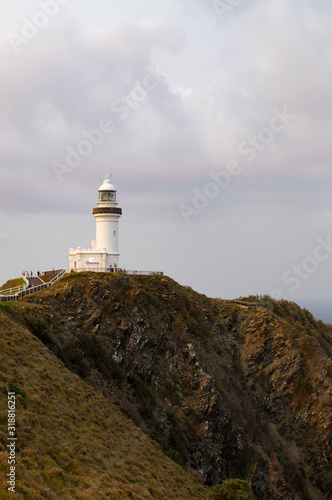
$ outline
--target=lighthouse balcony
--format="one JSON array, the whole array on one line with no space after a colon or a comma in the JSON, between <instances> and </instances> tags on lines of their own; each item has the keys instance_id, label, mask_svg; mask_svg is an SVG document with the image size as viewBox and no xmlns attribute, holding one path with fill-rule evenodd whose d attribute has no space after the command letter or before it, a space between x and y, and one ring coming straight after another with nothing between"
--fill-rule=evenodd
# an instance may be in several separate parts
<instances>
[{"instance_id":1,"label":"lighthouse balcony","mask_svg":"<svg viewBox=\"0 0 332 500\"><path fill-rule=\"evenodd\" d=\"M106 248L98 248L95 244L93 248L85 248L79 247L76 249L72 249L72 247L69 251L69 255L84 255L86 254L90 256L94 257L97 255L119 255L119 253L110 251Z\"/></svg>"},{"instance_id":2,"label":"lighthouse balcony","mask_svg":"<svg viewBox=\"0 0 332 500\"><path fill-rule=\"evenodd\" d=\"M109 214L122 215L122 210L121 208L113 207L108 207L104 206L106 207L102 207L94 208L93 211L93 215L104 214Z\"/></svg>"}]
</instances>

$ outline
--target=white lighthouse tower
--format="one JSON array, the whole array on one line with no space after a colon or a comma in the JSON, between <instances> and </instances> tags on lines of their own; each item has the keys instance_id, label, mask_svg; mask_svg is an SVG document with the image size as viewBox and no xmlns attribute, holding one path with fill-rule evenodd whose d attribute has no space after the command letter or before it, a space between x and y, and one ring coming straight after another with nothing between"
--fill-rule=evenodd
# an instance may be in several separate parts
<instances>
[{"instance_id":1,"label":"white lighthouse tower","mask_svg":"<svg viewBox=\"0 0 332 500\"><path fill-rule=\"evenodd\" d=\"M96 248L107 254L107 262L106 267L112 266L119 267L118 231L118 221L122 214L122 209L117 207L117 192L115 187L111 183L110 179L107 176L102 185L99 189L97 207L93 209L93 214L96 220Z\"/></svg>"},{"instance_id":2,"label":"white lighthouse tower","mask_svg":"<svg viewBox=\"0 0 332 500\"><path fill-rule=\"evenodd\" d=\"M96 220L96 240L92 240L92 249L86 249L79 247L76 249L70 249L69 253L70 269L77 271L108 271L110 267L119 268L118 226L118 222L122 214L122 209L118 207L117 191L107 176L98 191L98 196L97 207L93 209L93 215Z\"/></svg>"}]
</instances>

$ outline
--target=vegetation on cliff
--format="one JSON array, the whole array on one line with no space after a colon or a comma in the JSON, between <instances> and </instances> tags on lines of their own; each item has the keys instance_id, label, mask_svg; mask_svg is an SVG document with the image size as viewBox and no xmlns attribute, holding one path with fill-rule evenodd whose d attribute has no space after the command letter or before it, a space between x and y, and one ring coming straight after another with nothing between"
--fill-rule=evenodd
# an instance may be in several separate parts
<instances>
[{"instance_id":1,"label":"vegetation on cliff","mask_svg":"<svg viewBox=\"0 0 332 500\"><path fill-rule=\"evenodd\" d=\"M124 414L145 432L145 443L155 442L151 449L166 456L179 464L189 473L184 492L172 497L176 482L166 486L158 477L160 465L150 498L204 498L208 491L194 481L194 477L209 486L220 484L213 492L222 495L226 490L226 480L238 478L250 484L257 499L327 499L331 488L331 371L332 339L331 326L315 321L311 314L292 303L264 298L264 307L253 309L208 298L165 277L154 276L150 277L81 273L68 275L56 285L15 304L2 304L0 310L11 326L11 332L22 339L37 337L40 352L60 369L62 379L51 383L45 375L44 385L55 399L64 392L63 377L74 377L84 394L84 409L95 407L89 387L99 391L100 404L110 405L120 419ZM86 447L88 456L98 446L99 465L98 474L107 474L102 487L116 487L106 466L110 462L109 453L102 459L105 450L93 441ZM29 392L23 374L14 360L3 376L22 387L31 400L38 391L36 385ZM123 488L142 488L150 483L150 476L137 480L137 466L143 459L137 455L131 464L132 482L125 480ZM44 413L50 412L59 403L43 401ZM155 456L149 451L144 455L147 461L157 467ZM71 477L66 472L60 487L67 488ZM86 440L91 422L87 420L82 435ZM49 414L49 426L54 419L61 426L61 417L55 419L54 412ZM34 447L46 442L47 430ZM126 460L126 448L122 448L120 463ZM37 339L27 352L33 357ZM105 437L103 443L112 442L112 435ZM74 469L81 476L81 463ZM66 447L73 450L75 438ZM121 485L120 470L115 484ZM112 426L111 422L105 422L105 430ZM135 493L149 499L139 489ZM126 424L139 435L140 431ZM35 429L33 420L28 427Z\"/></svg>"},{"instance_id":2,"label":"vegetation on cliff","mask_svg":"<svg viewBox=\"0 0 332 500\"><path fill-rule=\"evenodd\" d=\"M32 500L91 499L134 499L138 500L157 499L202 499L209 498L207 490L162 453L158 447L132 423L105 397L68 370L38 339L12 319L25 307L23 304L6 304L0 313L0 349L1 355L0 378L0 413L1 417L0 436L0 498L5 500L28 499ZM7 482L9 469L7 447L7 394L8 390L16 392L16 420L17 438L16 493L9 492Z\"/></svg>"}]
</instances>

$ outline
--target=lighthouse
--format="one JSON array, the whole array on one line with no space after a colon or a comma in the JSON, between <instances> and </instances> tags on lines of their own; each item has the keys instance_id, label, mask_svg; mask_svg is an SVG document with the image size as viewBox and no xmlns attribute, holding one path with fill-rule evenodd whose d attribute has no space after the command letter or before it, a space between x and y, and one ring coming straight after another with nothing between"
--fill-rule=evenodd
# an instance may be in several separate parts
<instances>
[{"instance_id":1,"label":"lighthouse","mask_svg":"<svg viewBox=\"0 0 332 500\"><path fill-rule=\"evenodd\" d=\"M88 249L80 247L76 249L71 248L69 252L70 269L77 271L99 271L103 272L107 271L111 268L119 268L119 262L118 227L119 220L122 214L122 209L118 207L117 192L109 177L107 176L98 191L97 207L93 209L93 215L96 221L96 239L92 241L92 248Z\"/></svg>"},{"instance_id":2,"label":"lighthouse","mask_svg":"<svg viewBox=\"0 0 332 500\"><path fill-rule=\"evenodd\" d=\"M103 250L107 255L107 266L119 267L118 231L118 223L122 213L122 209L118 207L116 188L112 185L110 180L107 176L102 185L98 191L98 195L97 208L93 208L93 214L96 220L96 236L95 245L98 250Z\"/></svg>"}]
</instances>

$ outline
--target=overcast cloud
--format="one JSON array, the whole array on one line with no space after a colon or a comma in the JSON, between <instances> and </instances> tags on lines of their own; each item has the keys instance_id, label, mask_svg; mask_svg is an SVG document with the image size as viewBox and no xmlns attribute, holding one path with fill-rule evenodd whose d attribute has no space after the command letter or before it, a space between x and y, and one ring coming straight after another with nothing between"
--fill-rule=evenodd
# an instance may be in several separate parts
<instances>
[{"instance_id":1,"label":"overcast cloud","mask_svg":"<svg viewBox=\"0 0 332 500\"><path fill-rule=\"evenodd\" d=\"M97 199L97 191L106 173L113 171L123 213L120 223L121 264L127 268L159 269L180 282L208 295L228 298L253 293L270 293L278 288L286 298L314 308L314 304L325 300L325 312L316 314L332 322L331 289L332 255L314 265L317 238L327 239L332 233L331 181L332 87L332 3L316 0L254 0L214 2L209 0L111 1L21 0L1 8L0 150L1 154L0 282L17 275L24 269L35 270L68 265L68 248L89 245L95 234L95 223L91 213ZM112 123L110 132L74 168L66 163L66 155L104 120ZM203 193L213 174L224 172L232 161L239 170L215 196L198 206L194 193ZM312 268L296 290L282 278L294 265L302 267ZM39 28L27 28L27 21L45 24ZM55 15L39 14L52 4ZM61 172L54 164L68 167ZM223 15L221 5L230 5ZM29 32L30 38L17 38Z\"/></svg>"}]
</instances>

